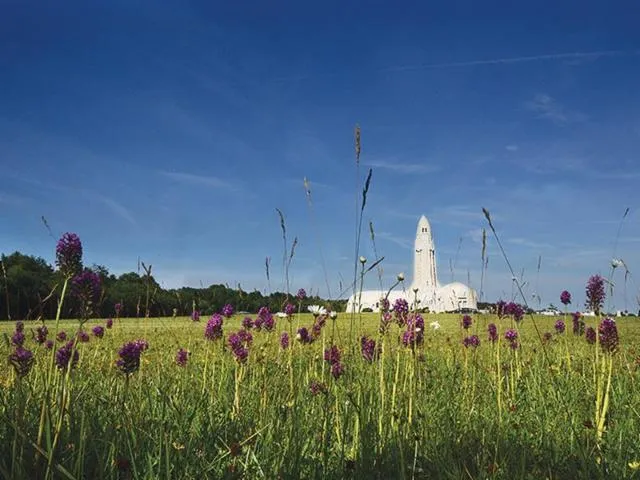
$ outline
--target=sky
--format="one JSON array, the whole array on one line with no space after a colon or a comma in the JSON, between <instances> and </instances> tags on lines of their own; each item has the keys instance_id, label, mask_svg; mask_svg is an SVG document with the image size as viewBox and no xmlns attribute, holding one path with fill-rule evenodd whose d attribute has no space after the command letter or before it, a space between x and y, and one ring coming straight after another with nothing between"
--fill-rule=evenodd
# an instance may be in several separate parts
<instances>
[{"instance_id":1,"label":"sky","mask_svg":"<svg viewBox=\"0 0 640 480\"><path fill-rule=\"evenodd\" d=\"M638 310L640 248L640 34L634 2L528 2L220 2L70 1L61 3L0 0L0 253L18 251L54 262L56 239L67 230L82 237L85 263L105 265L114 274L138 270L138 259L152 265L155 278L166 288L220 284L265 292L286 289L279 208L285 219L287 251L297 239L288 274L291 291L302 288L327 298L347 297L354 274L356 209L369 168L373 172L364 210L360 252L370 263L382 256L382 284L387 289L401 271L411 280L413 244L418 218L426 214L433 228L440 282L469 282L487 301L514 297L514 273L530 306L558 305L562 289L573 293L573 309L584 306L586 280L596 272L611 280L614 289L607 308ZM361 156L357 165L354 149L354 125L361 127ZM487 230L487 269L482 279L482 229ZM365 277L365 288L376 288L381 282L374 270ZM481 208L489 210L498 237L491 232ZM629 271L611 268L612 258L622 258Z\"/></svg>"}]
</instances>

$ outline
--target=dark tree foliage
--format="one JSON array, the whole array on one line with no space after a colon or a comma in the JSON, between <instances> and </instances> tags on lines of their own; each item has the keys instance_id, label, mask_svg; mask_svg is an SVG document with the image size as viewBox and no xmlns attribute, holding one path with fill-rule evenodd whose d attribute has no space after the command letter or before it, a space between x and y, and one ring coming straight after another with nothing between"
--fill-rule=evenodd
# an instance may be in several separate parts
<instances>
[{"instance_id":1,"label":"dark tree foliage","mask_svg":"<svg viewBox=\"0 0 640 480\"><path fill-rule=\"evenodd\" d=\"M132 272L116 276L109 273L108 268L99 264L89 267L100 276L102 285L100 298L95 308L95 317L106 318L115 316L115 304L121 304L120 317L145 317L147 291L149 294L149 316L187 316L196 308L204 316L220 311L226 303L233 305L236 312L256 313L261 306L268 306L272 312L281 311L287 302L298 306L298 301L294 296L281 292L275 292L266 296L258 291L245 292L240 288L233 289L226 285L218 284L203 288L184 287L177 289L163 289L153 277ZM0 269L0 320L50 319L55 317L64 279L44 259L15 252L10 255L2 255ZM336 311L345 311L346 300L326 301L314 295L305 299L301 305L303 312L310 304L319 304ZM74 318L80 314L80 303L73 298L69 290L63 305L62 318Z\"/></svg>"}]
</instances>

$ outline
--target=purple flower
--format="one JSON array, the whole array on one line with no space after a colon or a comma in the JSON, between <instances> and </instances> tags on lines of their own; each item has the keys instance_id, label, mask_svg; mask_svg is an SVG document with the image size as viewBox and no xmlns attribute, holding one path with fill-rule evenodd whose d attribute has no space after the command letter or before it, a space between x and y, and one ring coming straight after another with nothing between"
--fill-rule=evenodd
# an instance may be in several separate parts
<instances>
[{"instance_id":1,"label":"purple flower","mask_svg":"<svg viewBox=\"0 0 640 480\"><path fill-rule=\"evenodd\" d=\"M80 299L87 302L93 302L97 300L100 294L101 288L101 280L99 275L90 269L86 269L72 278L72 289L74 294Z\"/></svg>"},{"instance_id":2,"label":"purple flower","mask_svg":"<svg viewBox=\"0 0 640 480\"><path fill-rule=\"evenodd\" d=\"M102 338L104 335L104 329L102 326L98 325L92 328L92 333L98 338Z\"/></svg>"},{"instance_id":3,"label":"purple flower","mask_svg":"<svg viewBox=\"0 0 640 480\"><path fill-rule=\"evenodd\" d=\"M59 331L56 336L56 338L57 340L62 342L67 340L67 335L65 331Z\"/></svg>"},{"instance_id":4,"label":"purple flower","mask_svg":"<svg viewBox=\"0 0 640 480\"><path fill-rule=\"evenodd\" d=\"M251 345L253 340L253 336L252 335L249 331L245 330L238 330L238 335L243 343L247 346Z\"/></svg>"},{"instance_id":5,"label":"purple flower","mask_svg":"<svg viewBox=\"0 0 640 480\"><path fill-rule=\"evenodd\" d=\"M53 348L54 344L53 340L49 340L51 339L47 340L46 340L45 344L45 348L49 350L51 350Z\"/></svg>"},{"instance_id":6,"label":"purple flower","mask_svg":"<svg viewBox=\"0 0 640 480\"><path fill-rule=\"evenodd\" d=\"M56 265L65 277L70 278L82 269L82 245L80 239L76 234L67 232L58 240L56 247Z\"/></svg>"},{"instance_id":7,"label":"purple flower","mask_svg":"<svg viewBox=\"0 0 640 480\"><path fill-rule=\"evenodd\" d=\"M505 310L507 303L503 300L499 300L496 304L495 309L496 307L496 315L500 318L502 318L508 314Z\"/></svg>"},{"instance_id":8,"label":"purple flower","mask_svg":"<svg viewBox=\"0 0 640 480\"><path fill-rule=\"evenodd\" d=\"M9 355L9 361L12 365L18 377L23 377L27 375L31 369L34 361L34 356L32 352L26 349L21 346L17 346L14 352Z\"/></svg>"},{"instance_id":9,"label":"purple flower","mask_svg":"<svg viewBox=\"0 0 640 480\"><path fill-rule=\"evenodd\" d=\"M280 345L283 350L287 349L289 346L289 334L286 332L282 332L282 333L280 337Z\"/></svg>"},{"instance_id":10,"label":"purple flower","mask_svg":"<svg viewBox=\"0 0 640 480\"><path fill-rule=\"evenodd\" d=\"M320 382L316 380L312 380L309 386L310 393L311 392L314 396L319 394L320 393L327 393L327 389L325 385Z\"/></svg>"},{"instance_id":11,"label":"purple flower","mask_svg":"<svg viewBox=\"0 0 640 480\"><path fill-rule=\"evenodd\" d=\"M219 314L213 314L208 321L206 325L204 335L206 339L211 340L215 340L221 338L223 334L222 330L223 320L222 316Z\"/></svg>"},{"instance_id":12,"label":"purple flower","mask_svg":"<svg viewBox=\"0 0 640 480\"><path fill-rule=\"evenodd\" d=\"M58 349L55 356L55 360L56 364L59 369L64 370L68 368L71 360L71 368L75 368L78 362L79 358L79 354L78 350L74 346L73 341L70 341L62 347Z\"/></svg>"},{"instance_id":13,"label":"purple flower","mask_svg":"<svg viewBox=\"0 0 640 480\"><path fill-rule=\"evenodd\" d=\"M259 309L258 313L257 318L254 325L256 325L259 329L263 328L268 331L272 331L275 325L275 320L268 307L264 306Z\"/></svg>"},{"instance_id":14,"label":"purple flower","mask_svg":"<svg viewBox=\"0 0 640 480\"><path fill-rule=\"evenodd\" d=\"M148 341L139 339L139 340L132 341L123 345L118 352L120 359L116 361L116 365L121 372L129 375L137 371L140 365L140 357L142 352L148 349Z\"/></svg>"},{"instance_id":15,"label":"purple flower","mask_svg":"<svg viewBox=\"0 0 640 480\"><path fill-rule=\"evenodd\" d=\"M311 337L309 335L308 331L306 327L302 327L297 330L297 334L296 336L297 340L304 344L307 344L312 342L313 341Z\"/></svg>"},{"instance_id":16,"label":"purple flower","mask_svg":"<svg viewBox=\"0 0 640 480\"><path fill-rule=\"evenodd\" d=\"M388 330L389 327L391 323L392 317L391 313L387 311L383 312L381 317L379 329L379 333L384 335Z\"/></svg>"},{"instance_id":17,"label":"purple flower","mask_svg":"<svg viewBox=\"0 0 640 480\"><path fill-rule=\"evenodd\" d=\"M595 312L598 316L604 303L605 297L604 279L599 275L594 275L589 278L586 289L586 306Z\"/></svg>"},{"instance_id":18,"label":"purple flower","mask_svg":"<svg viewBox=\"0 0 640 480\"><path fill-rule=\"evenodd\" d=\"M592 327L587 327L586 331L585 336L587 343L592 344L596 343L596 332L594 328Z\"/></svg>"},{"instance_id":19,"label":"purple flower","mask_svg":"<svg viewBox=\"0 0 640 480\"><path fill-rule=\"evenodd\" d=\"M115 313L117 318L121 312L122 308L122 304L120 303L116 303L114 306Z\"/></svg>"},{"instance_id":20,"label":"purple flower","mask_svg":"<svg viewBox=\"0 0 640 480\"><path fill-rule=\"evenodd\" d=\"M380 310L383 312L388 312L390 308L390 303L387 297L383 297L380 301Z\"/></svg>"},{"instance_id":21,"label":"purple flower","mask_svg":"<svg viewBox=\"0 0 640 480\"><path fill-rule=\"evenodd\" d=\"M242 346L233 349L232 351L234 355L237 362L240 363L246 363L247 358L249 353L248 349Z\"/></svg>"},{"instance_id":22,"label":"purple flower","mask_svg":"<svg viewBox=\"0 0 640 480\"><path fill-rule=\"evenodd\" d=\"M296 312L296 308L293 304L287 303L284 308L284 313L288 316L290 317L291 316Z\"/></svg>"},{"instance_id":23,"label":"purple flower","mask_svg":"<svg viewBox=\"0 0 640 480\"><path fill-rule=\"evenodd\" d=\"M186 366L190 353L186 350L182 348L180 348L177 353L176 356L175 361L178 366L182 367Z\"/></svg>"},{"instance_id":24,"label":"purple flower","mask_svg":"<svg viewBox=\"0 0 640 480\"><path fill-rule=\"evenodd\" d=\"M332 364L331 369L331 373L334 378L337 379L344 373L344 368L342 364L339 362L337 362Z\"/></svg>"},{"instance_id":25,"label":"purple flower","mask_svg":"<svg viewBox=\"0 0 640 480\"><path fill-rule=\"evenodd\" d=\"M323 327L325 326L327 317L323 315L318 315L320 316L315 317L314 324L312 327L312 331L311 334L313 338L318 338L320 335Z\"/></svg>"},{"instance_id":26,"label":"purple flower","mask_svg":"<svg viewBox=\"0 0 640 480\"><path fill-rule=\"evenodd\" d=\"M598 335L601 348L606 352L612 353L617 351L619 342L619 339L616 322L610 318L603 319L598 328Z\"/></svg>"},{"instance_id":27,"label":"purple flower","mask_svg":"<svg viewBox=\"0 0 640 480\"><path fill-rule=\"evenodd\" d=\"M565 328L566 328L564 321L560 319L558 319L555 323L554 327L556 331L557 334L561 334L565 332Z\"/></svg>"},{"instance_id":28,"label":"purple flower","mask_svg":"<svg viewBox=\"0 0 640 480\"><path fill-rule=\"evenodd\" d=\"M15 331L11 338L11 343L16 346L21 347L24 343L25 339L25 335L23 331Z\"/></svg>"},{"instance_id":29,"label":"purple flower","mask_svg":"<svg viewBox=\"0 0 640 480\"><path fill-rule=\"evenodd\" d=\"M373 362L376 354L376 340L372 339L367 336L363 336L361 339L361 353L363 358L368 362Z\"/></svg>"},{"instance_id":30,"label":"purple flower","mask_svg":"<svg viewBox=\"0 0 640 480\"><path fill-rule=\"evenodd\" d=\"M504 338L510 342L515 342L518 338L518 332L514 329L508 329L505 333Z\"/></svg>"},{"instance_id":31,"label":"purple flower","mask_svg":"<svg viewBox=\"0 0 640 480\"><path fill-rule=\"evenodd\" d=\"M324 354L324 360L330 363L330 364L339 363L341 358L341 354L339 349L336 345L332 345L329 349L325 349Z\"/></svg>"},{"instance_id":32,"label":"purple flower","mask_svg":"<svg viewBox=\"0 0 640 480\"><path fill-rule=\"evenodd\" d=\"M471 347L476 348L480 345L480 340L478 336L476 335L472 335L464 338L463 343L466 349L467 348Z\"/></svg>"},{"instance_id":33,"label":"purple flower","mask_svg":"<svg viewBox=\"0 0 640 480\"><path fill-rule=\"evenodd\" d=\"M399 325L404 325L406 321L406 317L408 313L409 309L408 304L406 300L402 298L398 298L394 303L393 309L396 319L396 320Z\"/></svg>"},{"instance_id":34,"label":"purple flower","mask_svg":"<svg viewBox=\"0 0 640 480\"><path fill-rule=\"evenodd\" d=\"M15 331L18 332L23 332L24 328L24 323L21 321L17 321L15 327Z\"/></svg>"},{"instance_id":35,"label":"purple flower","mask_svg":"<svg viewBox=\"0 0 640 480\"><path fill-rule=\"evenodd\" d=\"M225 304L223 307L221 312L223 316L227 317L228 318L232 316L234 312L234 309L232 305L230 304Z\"/></svg>"},{"instance_id":36,"label":"purple flower","mask_svg":"<svg viewBox=\"0 0 640 480\"><path fill-rule=\"evenodd\" d=\"M196 322L200 321L200 312L197 310L193 310L191 314L191 320L195 322Z\"/></svg>"},{"instance_id":37,"label":"purple flower","mask_svg":"<svg viewBox=\"0 0 640 480\"><path fill-rule=\"evenodd\" d=\"M253 322L253 320L249 317L245 317L242 321L242 327L248 330L252 329L254 325Z\"/></svg>"},{"instance_id":38,"label":"purple flower","mask_svg":"<svg viewBox=\"0 0 640 480\"><path fill-rule=\"evenodd\" d=\"M525 313L524 308L520 305L514 302L508 302L504 307L504 313L508 315L512 315L515 321L517 322L521 321Z\"/></svg>"},{"instance_id":39,"label":"purple flower","mask_svg":"<svg viewBox=\"0 0 640 480\"><path fill-rule=\"evenodd\" d=\"M83 330L79 330L77 333L77 337L79 341L80 342L84 343L89 342L90 338L88 334Z\"/></svg>"},{"instance_id":40,"label":"purple flower","mask_svg":"<svg viewBox=\"0 0 640 480\"><path fill-rule=\"evenodd\" d=\"M576 335L580 336L584 333L585 327L585 323L580 312L576 312L572 314L573 331L574 335Z\"/></svg>"},{"instance_id":41,"label":"purple flower","mask_svg":"<svg viewBox=\"0 0 640 480\"><path fill-rule=\"evenodd\" d=\"M228 343L232 350L233 350L242 346L242 340L238 334L234 333L228 336Z\"/></svg>"},{"instance_id":42,"label":"purple flower","mask_svg":"<svg viewBox=\"0 0 640 480\"><path fill-rule=\"evenodd\" d=\"M47 340L48 330L46 326L42 325L36 329L36 342L40 344L43 344Z\"/></svg>"},{"instance_id":43,"label":"purple flower","mask_svg":"<svg viewBox=\"0 0 640 480\"><path fill-rule=\"evenodd\" d=\"M462 317L461 324L464 329L467 329L471 327L472 325L472 317L468 315L465 315Z\"/></svg>"},{"instance_id":44,"label":"purple flower","mask_svg":"<svg viewBox=\"0 0 640 480\"><path fill-rule=\"evenodd\" d=\"M492 342L493 343L497 341L498 339L498 335L497 326L493 323L492 323L488 325L488 340Z\"/></svg>"},{"instance_id":45,"label":"purple flower","mask_svg":"<svg viewBox=\"0 0 640 480\"><path fill-rule=\"evenodd\" d=\"M113 320L114 319L110 318L106 320L106 327L107 329L111 329L113 325Z\"/></svg>"},{"instance_id":46,"label":"purple flower","mask_svg":"<svg viewBox=\"0 0 640 480\"><path fill-rule=\"evenodd\" d=\"M297 292L296 296L298 300L302 301L303 300L306 298L306 291L302 288L300 288Z\"/></svg>"},{"instance_id":47,"label":"purple flower","mask_svg":"<svg viewBox=\"0 0 640 480\"><path fill-rule=\"evenodd\" d=\"M565 305L565 306L571 303L571 295L568 291L564 290L566 291L562 291L560 295L560 299L561 303Z\"/></svg>"}]
</instances>

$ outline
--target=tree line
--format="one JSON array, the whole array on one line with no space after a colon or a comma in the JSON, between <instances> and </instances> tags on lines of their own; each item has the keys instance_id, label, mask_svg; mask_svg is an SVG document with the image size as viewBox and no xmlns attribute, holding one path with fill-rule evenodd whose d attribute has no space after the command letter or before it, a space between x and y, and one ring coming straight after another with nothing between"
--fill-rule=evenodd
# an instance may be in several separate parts
<instances>
[{"instance_id":1,"label":"tree line","mask_svg":"<svg viewBox=\"0 0 640 480\"><path fill-rule=\"evenodd\" d=\"M237 312L256 313L261 306L268 306L272 312L281 311L288 301L298 306L299 302L293 295L278 291L265 296L258 290L247 292L239 288L233 289L225 285L217 284L202 288L183 287L176 289L162 289L151 273L151 266L143 265L143 272L129 272L117 276L109 272L106 266L98 265L90 267L101 278L101 288L99 297L93 305L93 317L104 318L115 316L115 305L120 304L120 317L146 317L189 316L195 309L202 315L209 315L220 311L225 304L231 304ZM0 259L0 320L55 319L64 279L61 274L42 258L15 252L9 255L1 254ZM304 311L308 305L319 304L336 311L345 311L346 300L327 301L317 296L308 296L299 303ZM61 318L73 318L79 315L80 301L68 290L63 303Z\"/></svg>"}]
</instances>

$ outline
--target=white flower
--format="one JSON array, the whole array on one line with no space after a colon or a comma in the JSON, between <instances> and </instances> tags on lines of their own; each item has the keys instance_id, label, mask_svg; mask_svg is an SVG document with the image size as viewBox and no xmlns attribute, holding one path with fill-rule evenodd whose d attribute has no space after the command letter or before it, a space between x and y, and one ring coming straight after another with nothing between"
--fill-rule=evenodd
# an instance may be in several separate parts
<instances>
[{"instance_id":1,"label":"white flower","mask_svg":"<svg viewBox=\"0 0 640 480\"><path fill-rule=\"evenodd\" d=\"M368 260L365 258L367 257L361 256L359 258L360 263L364 264Z\"/></svg>"},{"instance_id":2,"label":"white flower","mask_svg":"<svg viewBox=\"0 0 640 480\"><path fill-rule=\"evenodd\" d=\"M338 315L337 316L337 312L333 311L331 311L329 315L330 318L334 320L336 319Z\"/></svg>"},{"instance_id":3,"label":"white flower","mask_svg":"<svg viewBox=\"0 0 640 480\"><path fill-rule=\"evenodd\" d=\"M430 326L433 330L437 330L441 327L438 321L434 321L430 323Z\"/></svg>"},{"instance_id":4,"label":"white flower","mask_svg":"<svg viewBox=\"0 0 640 480\"><path fill-rule=\"evenodd\" d=\"M421 330L421 328L417 327L415 330L416 332L420 332Z\"/></svg>"},{"instance_id":5,"label":"white flower","mask_svg":"<svg viewBox=\"0 0 640 480\"><path fill-rule=\"evenodd\" d=\"M276 315L278 318L286 318L287 316L287 314L283 312L277 312Z\"/></svg>"},{"instance_id":6,"label":"white flower","mask_svg":"<svg viewBox=\"0 0 640 480\"><path fill-rule=\"evenodd\" d=\"M620 267L625 265L623 260L621 259L613 258L611 262L612 267L615 268Z\"/></svg>"},{"instance_id":7,"label":"white flower","mask_svg":"<svg viewBox=\"0 0 640 480\"><path fill-rule=\"evenodd\" d=\"M405 278L404 273L399 273L397 276L397 280L400 282L404 281Z\"/></svg>"},{"instance_id":8,"label":"white flower","mask_svg":"<svg viewBox=\"0 0 640 480\"><path fill-rule=\"evenodd\" d=\"M323 307L318 305L311 305L306 309L315 316L321 315L325 315L327 314L327 310Z\"/></svg>"}]
</instances>

